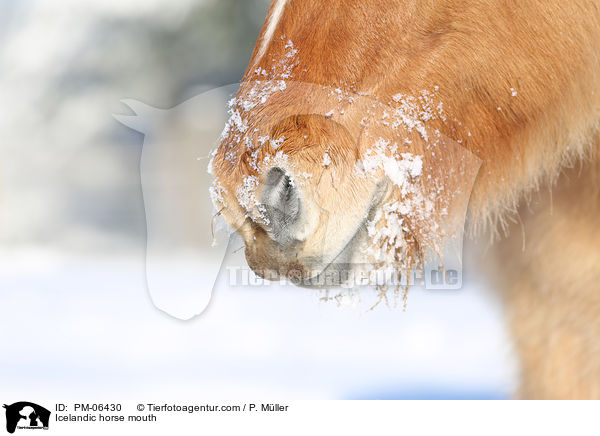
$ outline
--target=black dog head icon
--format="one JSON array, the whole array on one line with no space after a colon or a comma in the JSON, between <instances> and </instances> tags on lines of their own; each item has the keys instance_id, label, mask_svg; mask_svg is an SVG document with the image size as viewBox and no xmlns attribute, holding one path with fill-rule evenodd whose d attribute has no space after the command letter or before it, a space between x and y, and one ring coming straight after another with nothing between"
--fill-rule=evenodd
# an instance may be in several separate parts
<instances>
[{"instance_id":1,"label":"black dog head icon","mask_svg":"<svg viewBox=\"0 0 600 436\"><path fill-rule=\"evenodd\" d=\"M43 407L31 402L18 402L11 405L6 405L2 406L6 409L6 425L8 433L14 433L18 423L22 419L28 419L27 425L31 427L39 427L48 428L50 416L51 412Z\"/></svg>"}]
</instances>

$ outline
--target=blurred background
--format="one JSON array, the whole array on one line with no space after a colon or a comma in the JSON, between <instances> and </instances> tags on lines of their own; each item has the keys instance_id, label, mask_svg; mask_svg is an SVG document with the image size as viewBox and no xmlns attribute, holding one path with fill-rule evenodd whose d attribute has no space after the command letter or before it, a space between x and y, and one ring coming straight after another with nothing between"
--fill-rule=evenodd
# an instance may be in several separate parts
<instances>
[{"instance_id":1,"label":"blurred background","mask_svg":"<svg viewBox=\"0 0 600 436\"><path fill-rule=\"evenodd\" d=\"M324 302L322 293L285 286L230 287L225 279L218 282L209 308L200 316L184 323L156 309L148 296L145 273L146 220L139 174L144 135L117 122L112 115L132 113L120 100L133 99L166 110L205 91L234 83L242 76L269 6L267 0L59 0L3 0L0 4L0 292L0 402L24 399L32 392L52 398L155 398L194 399L239 398L308 399L401 398L509 398L515 384L515 369L498 301L476 277L465 274L467 285L460 291L415 291L410 294L407 311L383 305L370 312L368 304ZM193 142L193 119L186 121L192 128L177 130L181 142Z\"/></svg>"}]
</instances>

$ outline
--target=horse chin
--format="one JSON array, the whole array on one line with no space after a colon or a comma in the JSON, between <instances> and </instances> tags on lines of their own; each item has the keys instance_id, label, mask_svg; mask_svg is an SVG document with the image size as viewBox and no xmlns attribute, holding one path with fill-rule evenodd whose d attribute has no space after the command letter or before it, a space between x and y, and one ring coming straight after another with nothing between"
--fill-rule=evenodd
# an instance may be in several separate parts
<instances>
[{"instance_id":1,"label":"horse chin","mask_svg":"<svg viewBox=\"0 0 600 436\"><path fill-rule=\"evenodd\" d=\"M330 263L328 264L318 273L309 278L289 278L290 282L299 287L311 289L327 289L343 287L354 287L353 278L353 273L359 270L365 263L361 261L360 247L367 238L367 232L366 225L362 224L357 230L350 241L346 244Z\"/></svg>"},{"instance_id":2,"label":"horse chin","mask_svg":"<svg viewBox=\"0 0 600 436\"><path fill-rule=\"evenodd\" d=\"M329 264L328 264L318 273L309 278L300 279L289 279L294 284L300 287L313 289L352 288L357 285L355 280L354 273L370 269L372 265L362 252L362 249L369 240L367 228L367 223L372 220L377 209L379 208L390 191L390 186L388 180L382 180L377 185L367 209L367 217L362 221L349 241L338 253Z\"/></svg>"}]
</instances>

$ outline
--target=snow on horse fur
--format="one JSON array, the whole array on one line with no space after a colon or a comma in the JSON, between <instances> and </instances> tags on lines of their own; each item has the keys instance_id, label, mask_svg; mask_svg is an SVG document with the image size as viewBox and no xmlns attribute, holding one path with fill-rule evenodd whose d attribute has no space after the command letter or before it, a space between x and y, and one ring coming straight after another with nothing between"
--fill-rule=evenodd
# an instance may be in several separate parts
<instances>
[{"instance_id":1,"label":"snow on horse fur","mask_svg":"<svg viewBox=\"0 0 600 436\"><path fill-rule=\"evenodd\" d=\"M497 283L503 286L509 318L522 364L522 396L541 398L600 398L600 352L595 343L600 334L600 264L598 123L600 119L600 6L592 0L557 2L502 0L429 1L401 0L387 1L330 0L326 6L315 0L274 1L238 94L230 103L230 118L210 167L217 179L211 193L216 207L245 240L248 264L261 276L296 275L298 279L315 277L341 265L361 263L360 258L377 265L392 265L404 271L420 267L429 252L438 252L460 223L460 215L466 206L472 235L504 233L505 239L495 245L498 256ZM529 208L518 208L528 199Z\"/></svg>"}]
</instances>

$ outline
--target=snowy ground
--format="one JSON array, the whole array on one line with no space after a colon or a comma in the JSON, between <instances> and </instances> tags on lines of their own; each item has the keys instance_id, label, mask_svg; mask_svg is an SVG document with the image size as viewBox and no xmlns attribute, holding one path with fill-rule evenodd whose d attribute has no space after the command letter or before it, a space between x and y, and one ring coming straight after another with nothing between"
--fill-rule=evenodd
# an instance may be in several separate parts
<instances>
[{"instance_id":1,"label":"snowy ground","mask_svg":"<svg viewBox=\"0 0 600 436\"><path fill-rule=\"evenodd\" d=\"M381 307L369 313L367 303L355 308L322 302L318 293L287 286L271 286L259 288L228 287L222 277L207 312L187 323L170 317L152 306L146 290L143 259L89 259L61 258L37 252L19 256L2 256L0 322L0 341L4 348L0 358L0 384L5 398L25 398L29 392L70 398L103 398L115 393L124 400L150 395L183 399L272 398L276 399L421 398L507 398L513 382L508 345L497 306L475 284L460 291L414 291L409 296L408 310ZM370 292L363 292L364 300L370 299Z\"/></svg>"}]
</instances>

